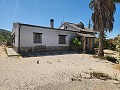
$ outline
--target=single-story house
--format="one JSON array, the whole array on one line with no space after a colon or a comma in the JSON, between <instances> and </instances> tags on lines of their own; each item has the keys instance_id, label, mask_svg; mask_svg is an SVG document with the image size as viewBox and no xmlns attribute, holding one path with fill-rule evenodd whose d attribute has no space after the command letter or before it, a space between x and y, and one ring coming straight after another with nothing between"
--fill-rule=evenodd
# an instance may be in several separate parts
<instances>
[{"instance_id":1,"label":"single-story house","mask_svg":"<svg viewBox=\"0 0 120 90\"><path fill-rule=\"evenodd\" d=\"M79 24L75 24L67 22L65 22L58 28L54 28L54 21L52 18L50 21L50 27L39 26L27 24L25 24L17 22L18 23L13 23L13 27L12 32L13 39L12 41L13 49L17 52L21 53L26 52L38 52L55 51L63 51L70 50L70 42L72 38L77 37L82 42L82 46L81 51L92 50L94 49L94 44L95 32L86 28L82 29Z\"/></svg>"}]
</instances>

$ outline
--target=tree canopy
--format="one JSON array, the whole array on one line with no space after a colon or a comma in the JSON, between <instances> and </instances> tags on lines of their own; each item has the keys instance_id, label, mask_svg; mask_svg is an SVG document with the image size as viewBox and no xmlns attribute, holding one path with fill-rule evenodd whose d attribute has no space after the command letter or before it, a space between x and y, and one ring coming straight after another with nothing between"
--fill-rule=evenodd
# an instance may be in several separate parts
<instances>
[{"instance_id":1,"label":"tree canopy","mask_svg":"<svg viewBox=\"0 0 120 90\"><path fill-rule=\"evenodd\" d=\"M104 32L107 31L111 32L113 29L114 18L114 14L116 10L116 8L115 3L119 1L120 0L91 0L91 1L89 5L89 6L93 11L92 15L93 27L95 31L96 29L99 33L99 47L98 56L104 56L103 48L103 44Z\"/></svg>"}]
</instances>

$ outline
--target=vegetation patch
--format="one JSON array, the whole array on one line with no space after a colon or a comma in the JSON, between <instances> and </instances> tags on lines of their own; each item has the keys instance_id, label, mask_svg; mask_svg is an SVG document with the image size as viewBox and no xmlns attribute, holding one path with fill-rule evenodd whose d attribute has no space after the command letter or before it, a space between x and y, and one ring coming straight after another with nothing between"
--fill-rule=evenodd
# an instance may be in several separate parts
<instances>
[{"instance_id":1,"label":"vegetation patch","mask_svg":"<svg viewBox=\"0 0 120 90\"><path fill-rule=\"evenodd\" d=\"M112 78L107 74L106 74L99 72L91 72L90 74L91 78L95 78L103 80L107 80Z\"/></svg>"},{"instance_id":2,"label":"vegetation patch","mask_svg":"<svg viewBox=\"0 0 120 90\"><path fill-rule=\"evenodd\" d=\"M12 38L11 36L11 32L3 29L0 29L0 41L3 42L10 42Z\"/></svg>"},{"instance_id":3,"label":"vegetation patch","mask_svg":"<svg viewBox=\"0 0 120 90\"><path fill-rule=\"evenodd\" d=\"M101 72L97 72L93 71L95 72L86 73L82 75L81 74L78 76L76 76L72 75L74 76L70 79L73 81L82 81L82 79L94 79L94 78L102 80L116 80L118 79L114 79L107 74ZM84 77L84 75L85 75L85 76Z\"/></svg>"},{"instance_id":4,"label":"vegetation patch","mask_svg":"<svg viewBox=\"0 0 120 90\"><path fill-rule=\"evenodd\" d=\"M113 63L117 63L118 65L119 61L114 57L110 56L106 56L102 57L95 55L94 55L91 57L96 58L100 60L105 60L109 61Z\"/></svg>"},{"instance_id":5,"label":"vegetation patch","mask_svg":"<svg viewBox=\"0 0 120 90\"><path fill-rule=\"evenodd\" d=\"M114 68L120 71L120 64L116 65L115 64Z\"/></svg>"},{"instance_id":6,"label":"vegetation patch","mask_svg":"<svg viewBox=\"0 0 120 90\"><path fill-rule=\"evenodd\" d=\"M105 56L105 59L114 63L119 63L119 62L115 57L109 56Z\"/></svg>"},{"instance_id":7,"label":"vegetation patch","mask_svg":"<svg viewBox=\"0 0 120 90\"><path fill-rule=\"evenodd\" d=\"M81 43L78 39L77 36L76 38L72 38L70 45L71 49L74 50L79 50L81 45Z\"/></svg>"}]
</instances>

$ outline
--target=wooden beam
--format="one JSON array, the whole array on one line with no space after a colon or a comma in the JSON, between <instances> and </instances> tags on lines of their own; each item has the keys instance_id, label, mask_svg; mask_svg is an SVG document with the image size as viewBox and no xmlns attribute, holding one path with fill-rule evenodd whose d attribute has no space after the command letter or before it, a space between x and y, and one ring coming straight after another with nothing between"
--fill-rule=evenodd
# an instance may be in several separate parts
<instances>
[{"instance_id":1,"label":"wooden beam","mask_svg":"<svg viewBox=\"0 0 120 90\"><path fill-rule=\"evenodd\" d=\"M83 53L86 53L86 37L83 37Z\"/></svg>"}]
</instances>

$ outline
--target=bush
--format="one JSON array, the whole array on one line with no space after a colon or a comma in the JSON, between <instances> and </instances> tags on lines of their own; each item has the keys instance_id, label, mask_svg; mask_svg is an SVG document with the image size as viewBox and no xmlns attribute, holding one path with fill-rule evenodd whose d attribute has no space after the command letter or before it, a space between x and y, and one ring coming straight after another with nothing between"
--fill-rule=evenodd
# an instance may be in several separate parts
<instances>
[{"instance_id":1,"label":"bush","mask_svg":"<svg viewBox=\"0 0 120 90\"><path fill-rule=\"evenodd\" d=\"M81 43L78 39L79 38L73 38L71 42L71 45L74 46L78 47L82 44Z\"/></svg>"},{"instance_id":2,"label":"bush","mask_svg":"<svg viewBox=\"0 0 120 90\"><path fill-rule=\"evenodd\" d=\"M108 44L107 47L107 49L114 50L116 49L116 46L113 44Z\"/></svg>"},{"instance_id":3,"label":"bush","mask_svg":"<svg viewBox=\"0 0 120 90\"><path fill-rule=\"evenodd\" d=\"M11 46L11 42L6 42L6 46Z\"/></svg>"},{"instance_id":4,"label":"bush","mask_svg":"<svg viewBox=\"0 0 120 90\"><path fill-rule=\"evenodd\" d=\"M118 51L119 55L119 62L120 60L120 35L118 35L118 38L116 46L116 50Z\"/></svg>"},{"instance_id":5,"label":"bush","mask_svg":"<svg viewBox=\"0 0 120 90\"><path fill-rule=\"evenodd\" d=\"M78 40L77 36L75 39L74 37L71 41L71 45L72 49L77 50L80 48L81 44L82 43Z\"/></svg>"}]
</instances>

